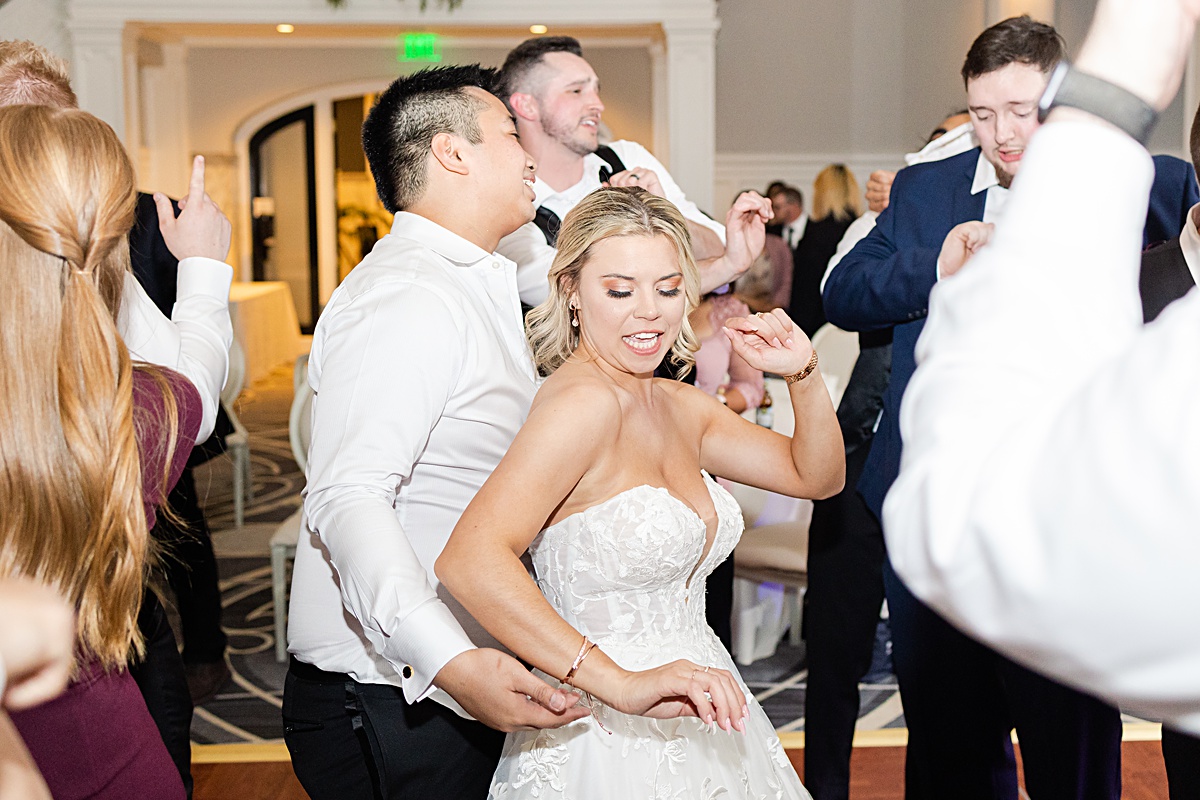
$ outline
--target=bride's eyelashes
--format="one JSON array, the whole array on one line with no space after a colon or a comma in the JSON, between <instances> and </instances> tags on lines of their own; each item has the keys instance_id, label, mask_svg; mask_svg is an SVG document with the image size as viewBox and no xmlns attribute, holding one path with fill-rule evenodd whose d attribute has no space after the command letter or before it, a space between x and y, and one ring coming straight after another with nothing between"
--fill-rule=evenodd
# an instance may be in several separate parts
<instances>
[{"instance_id":1,"label":"bride's eyelashes","mask_svg":"<svg viewBox=\"0 0 1200 800\"><path fill-rule=\"evenodd\" d=\"M624 291L609 289L605 291L609 297L616 299L622 299L630 297L633 293L630 291ZM682 290L678 288L666 290L658 290L660 295L670 298L678 296Z\"/></svg>"}]
</instances>

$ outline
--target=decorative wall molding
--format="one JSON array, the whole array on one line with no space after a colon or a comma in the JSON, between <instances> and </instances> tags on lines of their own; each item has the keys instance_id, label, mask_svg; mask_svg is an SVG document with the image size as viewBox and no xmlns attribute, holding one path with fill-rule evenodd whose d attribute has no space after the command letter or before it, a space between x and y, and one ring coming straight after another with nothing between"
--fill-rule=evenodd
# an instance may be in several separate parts
<instances>
[{"instance_id":1,"label":"decorative wall molding","mask_svg":"<svg viewBox=\"0 0 1200 800\"><path fill-rule=\"evenodd\" d=\"M612 25L615 19L624 24L694 19L699 14L716 19L716 0L608 0L602 4L585 0L473 0L452 11L440 4L432 3L423 12L415 0L351 0L339 8L331 8L325 0L206 0L201 4L185 0L68 0L72 25L83 25L115 18L149 22L190 22L216 20L246 23L275 23L285 21L295 24L369 24L402 25L418 22L429 25L470 26L482 24L510 26L535 21L550 24Z\"/></svg>"},{"instance_id":2,"label":"decorative wall molding","mask_svg":"<svg viewBox=\"0 0 1200 800\"><path fill-rule=\"evenodd\" d=\"M554 27L594 27L600 46L636 43L652 52L652 85L662 96L654 102L655 145L683 189L700 204L711 204L715 131L715 53L718 24L716 0L609 0L602 4L589 0L472 0L452 11L434 2L422 11L417 0L354 0L334 9L324 0L205 0L66 0L66 20L73 44L71 59L76 67L76 88L81 106L108 121L132 148L156 148L159 143L141 138L126 125L140 123L141 99L141 81L126 78L127 52L142 32L152 35L157 25L165 40L185 38L184 49L211 46L255 46L219 26L292 24L338 26L329 33L342 46L353 40L365 40L364 47L380 45L380 32L365 26L401 29L407 26L431 26L450 36L461 27L463 42L514 45L522 27L535 22ZM260 44L273 47L321 47L332 43L323 29L317 39L263 40Z\"/></svg>"}]
</instances>

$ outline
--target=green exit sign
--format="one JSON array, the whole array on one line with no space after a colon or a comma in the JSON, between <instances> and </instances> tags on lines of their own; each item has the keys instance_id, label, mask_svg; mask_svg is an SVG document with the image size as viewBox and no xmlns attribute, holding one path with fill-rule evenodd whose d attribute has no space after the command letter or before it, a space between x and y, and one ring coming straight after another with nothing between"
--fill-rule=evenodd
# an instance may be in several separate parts
<instances>
[{"instance_id":1,"label":"green exit sign","mask_svg":"<svg viewBox=\"0 0 1200 800\"><path fill-rule=\"evenodd\" d=\"M442 58L440 39L437 33L406 33L397 37L397 62L440 62Z\"/></svg>"}]
</instances>

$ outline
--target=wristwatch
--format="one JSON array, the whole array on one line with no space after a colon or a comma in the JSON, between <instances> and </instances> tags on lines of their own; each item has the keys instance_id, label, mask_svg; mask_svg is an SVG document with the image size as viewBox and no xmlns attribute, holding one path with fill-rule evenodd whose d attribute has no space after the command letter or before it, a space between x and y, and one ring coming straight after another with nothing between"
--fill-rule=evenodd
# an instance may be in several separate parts
<instances>
[{"instance_id":1,"label":"wristwatch","mask_svg":"<svg viewBox=\"0 0 1200 800\"><path fill-rule=\"evenodd\" d=\"M1111 83L1073 68L1065 59L1057 65L1038 104L1038 120L1044 122L1051 109L1060 106L1076 108L1109 122L1127 133L1142 145L1146 145L1158 117L1157 112L1140 98L1127 90Z\"/></svg>"}]
</instances>

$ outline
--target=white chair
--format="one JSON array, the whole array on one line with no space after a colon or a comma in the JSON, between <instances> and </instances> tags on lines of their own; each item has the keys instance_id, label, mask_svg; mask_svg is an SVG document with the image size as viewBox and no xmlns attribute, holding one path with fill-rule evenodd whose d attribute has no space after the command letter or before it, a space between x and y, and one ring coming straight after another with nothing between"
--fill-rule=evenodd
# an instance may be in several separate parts
<instances>
[{"instance_id":1,"label":"white chair","mask_svg":"<svg viewBox=\"0 0 1200 800\"><path fill-rule=\"evenodd\" d=\"M734 483L733 493L743 510L746 530L733 555L735 575L732 629L734 658L738 663L748 664L773 654L783 634L790 626L792 643L799 642L800 612L806 581L808 527L812 506L809 502ZM795 427L787 385L781 378L767 377L765 387L771 395L775 411L773 430L790 437ZM782 591L762 587L768 583L783 586Z\"/></svg>"},{"instance_id":2,"label":"white chair","mask_svg":"<svg viewBox=\"0 0 1200 800\"><path fill-rule=\"evenodd\" d=\"M233 469L233 492L235 524L239 529L243 526L245 505L253 500L253 486L249 442L249 433L234 411L234 405L244 386L246 363L243 349L235 337L230 346L228 374L225 385L220 394L220 401L234 429L225 439L226 451L231 457Z\"/></svg>"},{"instance_id":3,"label":"white chair","mask_svg":"<svg viewBox=\"0 0 1200 800\"><path fill-rule=\"evenodd\" d=\"M790 629L790 644L800 644L803 596L807 586L807 562L808 530L812 508L810 501L799 501L748 487L736 486L734 494L743 508L747 529L735 551L735 589L733 629L735 660L744 665L772 654L786 629ZM826 324L813 336L813 346L820 358L821 371L835 408L847 385L859 352L857 335ZM766 384L775 408L775 431L791 436L794 423L788 391L783 380L768 377ZM784 587L782 593L763 589L763 584L774 584Z\"/></svg>"},{"instance_id":4,"label":"white chair","mask_svg":"<svg viewBox=\"0 0 1200 800\"><path fill-rule=\"evenodd\" d=\"M814 335L812 342L820 360L820 369L825 381L835 408L837 407L847 385L859 354L858 333L845 331L826 322Z\"/></svg>"},{"instance_id":5,"label":"white chair","mask_svg":"<svg viewBox=\"0 0 1200 800\"><path fill-rule=\"evenodd\" d=\"M286 628L287 624L287 562L294 558L303 523L301 506L277 527L270 540L275 639L277 661L284 662L287 658ZM289 416L289 437L293 455L302 472L306 469L307 454L311 440L311 410L313 394L307 380L308 355L301 355L296 362L294 372L294 385L295 393Z\"/></svg>"}]
</instances>

